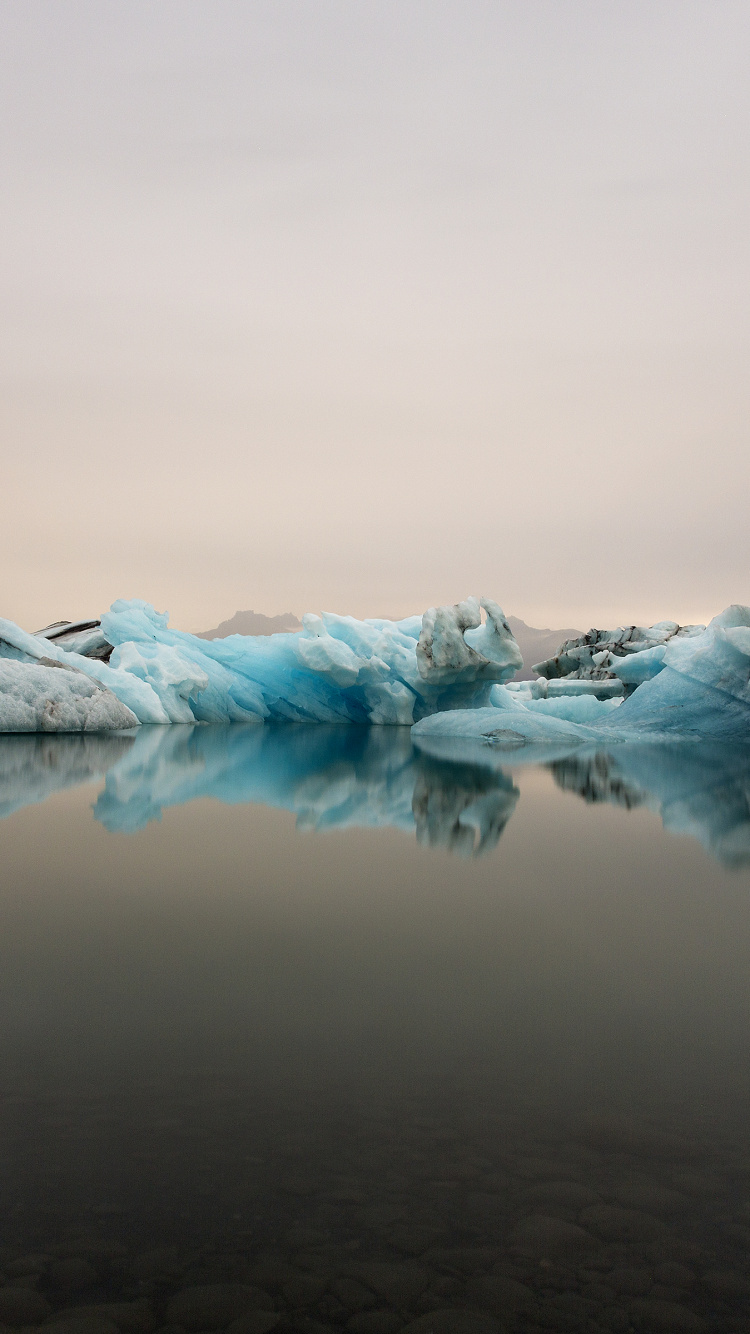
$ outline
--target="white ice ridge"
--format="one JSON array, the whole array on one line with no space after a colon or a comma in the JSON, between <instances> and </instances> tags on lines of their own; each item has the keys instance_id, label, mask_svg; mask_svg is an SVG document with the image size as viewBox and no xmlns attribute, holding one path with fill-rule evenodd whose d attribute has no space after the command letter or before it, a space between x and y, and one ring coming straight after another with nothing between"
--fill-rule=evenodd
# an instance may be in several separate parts
<instances>
[{"instance_id":1,"label":"white ice ridge","mask_svg":"<svg viewBox=\"0 0 750 1334\"><path fill-rule=\"evenodd\" d=\"M141 723L303 721L408 724L440 709L475 707L487 702L493 685L508 680L522 665L522 656L500 606L489 598L470 598L452 607L431 608L423 615L396 622L382 619L364 621L332 614L304 616L302 632L251 637L238 635L212 641L168 628L168 617L141 600L117 601L100 622L105 642L114 646L108 665L22 631L11 622L0 620L0 656L29 664L42 656L72 665L107 687ZM14 730L13 726L0 711L0 730Z\"/></svg>"}]
</instances>

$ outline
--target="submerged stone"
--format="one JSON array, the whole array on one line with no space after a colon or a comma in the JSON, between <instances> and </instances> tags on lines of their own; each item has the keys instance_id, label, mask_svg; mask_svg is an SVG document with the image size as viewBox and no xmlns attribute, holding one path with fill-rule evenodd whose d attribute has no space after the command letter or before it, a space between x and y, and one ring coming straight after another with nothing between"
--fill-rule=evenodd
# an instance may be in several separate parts
<instances>
[{"instance_id":1,"label":"submerged stone","mask_svg":"<svg viewBox=\"0 0 750 1334\"><path fill-rule=\"evenodd\" d=\"M403 1334L501 1334L501 1327L498 1321L487 1315L468 1310L449 1308L441 1308L417 1318L403 1327Z\"/></svg>"},{"instance_id":2,"label":"submerged stone","mask_svg":"<svg viewBox=\"0 0 750 1334\"><path fill-rule=\"evenodd\" d=\"M200 1331L224 1328L250 1310L269 1311L273 1309L273 1302L269 1295L260 1289L242 1284L225 1283L190 1287L176 1294L168 1303L165 1315L168 1323L182 1326L189 1331Z\"/></svg>"},{"instance_id":3,"label":"submerged stone","mask_svg":"<svg viewBox=\"0 0 750 1334\"><path fill-rule=\"evenodd\" d=\"M52 1306L42 1295L30 1289L10 1285L0 1288L0 1323L15 1326L34 1325L43 1321L52 1313Z\"/></svg>"}]
</instances>

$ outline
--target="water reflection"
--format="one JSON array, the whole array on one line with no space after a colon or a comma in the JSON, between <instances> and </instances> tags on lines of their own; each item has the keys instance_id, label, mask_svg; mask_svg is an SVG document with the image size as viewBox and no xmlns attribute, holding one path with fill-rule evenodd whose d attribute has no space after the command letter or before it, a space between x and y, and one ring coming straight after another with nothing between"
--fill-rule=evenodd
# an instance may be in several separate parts
<instances>
[{"instance_id":1,"label":"water reflection","mask_svg":"<svg viewBox=\"0 0 750 1334\"><path fill-rule=\"evenodd\" d=\"M58 1334L143 1334L228 1328L237 1303L263 1301L263 1309L243 1310L231 1334L539 1334L676 1329L735 1334L747 1327L750 1154L747 1016L750 1011L750 899L747 874L726 873L746 856L748 765L742 753L696 747L557 754L537 768L491 749L449 759L413 752L406 730L213 728L144 729L134 738L14 737L0 739L0 793L6 811L59 790L61 798L20 811L0 828L0 930L4 986L0 1016L1 1324ZM474 853L494 845L513 814L498 857L426 856L420 843ZM290 838L293 819L306 829L346 828L346 837ZM671 829L696 833L716 858L665 833L649 808Z\"/></svg>"},{"instance_id":2,"label":"water reflection","mask_svg":"<svg viewBox=\"0 0 750 1334\"><path fill-rule=\"evenodd\" d=\"M89 735L79 734L21 734L0 736L0 818L4 818L23 807L43 801L57 792L97 779L124 757L133 744L132 736L103 734Z\"/></svg>"},{"instance_id":3,"label":"water reflection","mask_svg":"<svg viewBox=\"0 0 750 1334\"><path fill-rule=\"evenodd\" d=\"M259 804L295 812L298 831L387 826L416 834L419 844L469 857L492 851L514 811L520 795L508 767L545 762L559 787L592 802L604 802L631 809L644 806L660 816L668 832L690 835L727 868L750 864L750 758L747 749L713 745L620 745L606 752L581 747L552 752L528 748L510 753L452 740L450 752L413 747L408 728L311 727L292 725L264 726L141 728L135 736L6 736L0 738L0 817L63 789L103 777L106 782L93 807L95 819L110 832L134 832L161 818L162 809L209 797L227 804Z\"/></svg>"},{"instance_id":4,"label":"water reflection","mask_svg":"<svg viewBox=\"0 0 750 1334\"><path fill-rule=\"evenodd\" d=\"M549 765L559 787L576 793L590 803L605 802L626 807L646 806L660 815L665 829L674 834L687 834L699 840L703 848L728 868L750 865L750 758L746 748L684 745L648 746L624 745L609 753L586 755L573 754Z\"/></svg>"}]
</instances>

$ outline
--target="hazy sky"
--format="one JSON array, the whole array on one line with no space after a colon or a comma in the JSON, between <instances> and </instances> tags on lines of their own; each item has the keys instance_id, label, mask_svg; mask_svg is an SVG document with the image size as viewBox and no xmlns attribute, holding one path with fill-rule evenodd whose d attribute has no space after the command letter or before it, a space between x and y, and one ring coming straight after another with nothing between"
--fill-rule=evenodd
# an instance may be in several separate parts
<instances>
[{"instance_id":1,"label":"hazy sky","mask_svg":"<svg viewBox=\"0 0 750 1334\"><path fill-rule=\"evenodd\" d=\"M731 601L750 601L750 263L750 7L745 0L459 0L201 0L0 0L0 373L2 377L0 612L33 629L51 619L101 613L116 596L144 596L184 628L205 628L241 609L399 614L485 592L531 623L561 625L710 616Z\"/></svg>"}]
</instances>

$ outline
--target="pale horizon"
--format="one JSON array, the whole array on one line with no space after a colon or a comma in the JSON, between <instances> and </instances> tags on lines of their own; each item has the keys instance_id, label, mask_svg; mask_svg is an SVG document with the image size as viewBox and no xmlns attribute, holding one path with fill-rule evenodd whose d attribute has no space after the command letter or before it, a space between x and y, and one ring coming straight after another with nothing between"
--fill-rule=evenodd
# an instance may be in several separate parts
<instances>
[{"instance_id":1,"label":"pale horizon","mask_svg":"<svg viewBox=\"0 0 750 1334\"><path fill-rule=\"evenodd\" d=\"M3 418L0 613L30 630L59 619L101 615L115 598L140 597L169 612L174 628L207 630L242 609L402 616L483 593L534 627L705 622L731 602L750 602L748 250L750 211L746 5L738 3L428 3L197 3L4 0L0 7L0 158L3 172L0 329Z\"/></svg>"}]
</instances>

